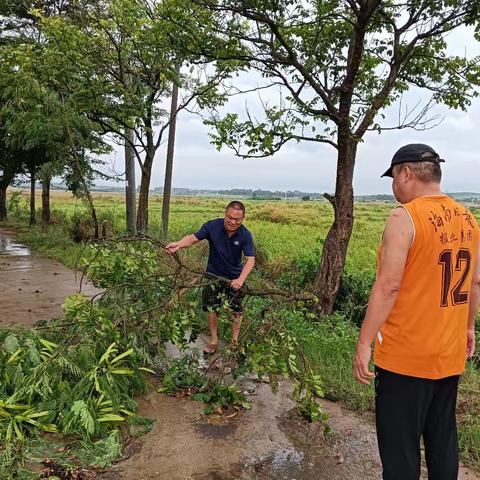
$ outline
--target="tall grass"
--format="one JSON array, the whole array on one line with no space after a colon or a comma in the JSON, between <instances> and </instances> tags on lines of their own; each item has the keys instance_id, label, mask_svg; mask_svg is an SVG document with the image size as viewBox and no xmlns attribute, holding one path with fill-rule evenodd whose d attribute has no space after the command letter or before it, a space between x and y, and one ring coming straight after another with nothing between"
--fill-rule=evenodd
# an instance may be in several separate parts
<instances>
[{"instance_id":1,"label":"tall grass","mask_svg":"<svg viewBox=\"0 0 480 480\"><path fill-rule=\"evenodd\" d=\"M319 324L296 319L292 321L291 327L308 359L322 377L325 398L335 401L340 400L348 407L358 412L372 411L374 394L373 385L367 386L361 385L355 382L352 373L352 360L355 349L358 333L358 329L342 316L338 314L323 318Z\"/></svg>"}]
</instances>

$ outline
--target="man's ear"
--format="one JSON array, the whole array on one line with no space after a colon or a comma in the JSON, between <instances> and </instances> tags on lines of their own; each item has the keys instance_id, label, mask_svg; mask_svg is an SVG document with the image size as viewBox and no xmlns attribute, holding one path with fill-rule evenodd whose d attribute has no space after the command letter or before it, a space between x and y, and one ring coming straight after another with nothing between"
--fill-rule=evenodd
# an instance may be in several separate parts
<instances>
[{"instance_id":1,"label":"man's ear","mask_svg":"<svg viewBox=\"0 0 480 480\"><path fill-rule=\"evenodd\" d=\"M402 170L404 170L405 180L406 181L411 180L413 177L413 173L409 166L408 165L404 165Z\"/></svg>"}]
</instances>

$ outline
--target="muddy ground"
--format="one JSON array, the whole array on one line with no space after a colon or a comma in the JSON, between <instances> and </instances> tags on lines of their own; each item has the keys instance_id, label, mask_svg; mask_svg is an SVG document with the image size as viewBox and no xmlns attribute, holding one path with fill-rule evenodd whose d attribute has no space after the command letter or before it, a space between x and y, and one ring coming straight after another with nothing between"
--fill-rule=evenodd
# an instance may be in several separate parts
<instances>
[{"instance_id":1,"label":"muddy ground","mask_svg":"<svg viewBox=\"0 0 480 480\"><path fill-rule=\"evenodd\" d=\"M307 423L296 415L293 403L289 396L290 384L286 380L281 386L277 394L272 393L270 386L246 380L242 385L246 392L254 392L249 396L253 402L252 411L241 411L228 418L231 414L203 416L203 405L188 399L180 399L152 393L138 399L140 414L156 419L153 431L128 446L125 454L126 458L115 465L107 472L97 477L103 480L151 480L155 479L176 480L381 480L381 466L377 448L373 415L361 417L345 409L339 404L326 401L321 402L323 410L329 414L329 422L333 432L325 438L321 425ZM458 478L464 480L479 480L479 476L463 467ZM427 479L426 471L423 467L421 479Z\"/></svg>"},{"instance_id":2,"label":"muddy ground","mask_svg":"<svg viewBox=\"0 0 480 480\"><path fill-rule=\"evenodd\" d=\"M322 407L330 416L331 435L325 438L321 426L306 423L296 416L293 403L289 396L290 384L283 381L277 394L273 394L269 385L245 379L241 386L253 402L252 411L230 411L222 415L203 416L203 405L185 398L180 399L152 392L137 399L140 414L156 420L153 430L128 446L124 457L106 472L99 473L96 478L104 480L314 480L381 480L381 471L372 416L359 416L332 402L322 401ZM64 297L78 290L79 277L55 261L37 256L14 240L14 232L0 229L0 277L1 325L20 324L31 326L37 321L52 318L60 313ZM480 480L479 476L463 467L459 479ZM94 288L88 285L82 289L89 294L97 293ZM196 346L202 349L202 338Z\"/></svg>"},{"instance_id":3,"label":"muddy ground","mask_svg":"<svg viewBox=\"0 0 480 480\"><path fill-rule=\"evenodd\" d=\"M194 480L223 480L232 479L284 480L380 479L380 466L378 457L367 452L376 452L375 436L369 422L360 421L356 416L336 405L325 402L324 408L331 413L331 422L336 432L325 441L320 425L307 425L293 413L293 404L288 395L288 384L284 383L278 394L273 394L269 386L264 384L255 385L255 392L251 397L253 404L252 411L240 411L233 417L215 415L208 417L202 415L203 406L187 399L166 398L152 393L139 400L140 413L154 416L157 420L153 431L129 447L125 453L131 457L117 464L106 474L100 477L105 480L149 479ZM253 391L250 383L248 390Z\"/></svg>"},{"instance_id":4,"label":"muddy ground","mask_svg":"<svg viewBox=\"0 0 480 480\"><path fill-rule=\"evenodd\" d=\"M69 270L57 261L34 254L26 247L15 240L15 232L4 228L0 228L0 296L1 300L0 319L0 326L7 326L17 324L29 326L40 320L48 320L58 316L62 313L61 306L65 297L79 291L81 274ZM89 282L82 282L82 292L89 296L99 292Z\"/></svg>"}]
</instances>

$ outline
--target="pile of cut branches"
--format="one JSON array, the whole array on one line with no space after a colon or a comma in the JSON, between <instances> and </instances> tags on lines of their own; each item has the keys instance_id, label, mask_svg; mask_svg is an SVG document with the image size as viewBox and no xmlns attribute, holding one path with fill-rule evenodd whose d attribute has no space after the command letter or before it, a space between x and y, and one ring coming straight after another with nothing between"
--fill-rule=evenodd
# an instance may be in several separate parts
<instances>
[{"instance_id":1,"label":"pile of cut branches","mask_svg":"<svg viewBox=\"0 0 480 480\"><path fill-rule=\"evenodd\" d=\"M18 329L0 329L0 469L11 472L11 478L19 478L19 460L28 453L31 442L43 435L69 435L75 445L86 452L99 452L84 461L88 464L104 467L121 454L123 441L129 434L129 425L148 422L137 416L134 396L145 391L157 381L162 392L195 387L195 397L209 404L208 411L232 404L245 407L249 405L236 387L235 380L252 371L260 377L268 377L274 387L279 375L293 378L293 396L301 413L311 421L325 419L315 399L322 395L320 377L309 365L288 325L293 316L314 315L308 305L316 299L310 294L301 295L274 288L261 290L247 287L247 316L236 348L222 348L213 363L218 362L223 368L210 368L208 372L195 374L196 362L185 362L191 375L186 375L182 365L169 363L165 355L166 344L172 343L192 358L190 343L202 327L203 318L198 303L200 289L208 283L227 281L221 278L206 279L201 272L187 267L177 255L168 255L162 244L151 237L113 239L88 245L81 260L85 275L104 292L92 300L80 294L66 298L63 317L28 330ZM231 313L227 300L219 313L220 322L227 326ZM233 383L227 381L227 372L233 376ZM187 380L200 385L186 385ZM78 452L76 458L87 457Z\"/></svg>"}]
</instances>

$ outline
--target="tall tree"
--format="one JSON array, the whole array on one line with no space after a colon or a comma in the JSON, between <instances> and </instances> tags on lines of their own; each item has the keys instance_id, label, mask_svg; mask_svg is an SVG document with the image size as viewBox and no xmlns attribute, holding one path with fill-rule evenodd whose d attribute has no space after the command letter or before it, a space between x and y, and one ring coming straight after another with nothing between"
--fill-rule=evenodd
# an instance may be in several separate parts
<instances>
[{"instance_id":1,"label":"tall tree","mask_svg":"<svg viewBox=\"0 0 480 480\"><path fill-rule=\"evenodd\" d=\"M125 158L125 164L126 190L125 194L126 204L126 228L128 233L132 235L136 233L136 198L135 163L136 165L135 153L132 147L134 140L134 132L131 128L127 128L125 132L124 146Z\"/></svg>"},{"instance_id":2,"label":"tall tree","mask_svg":"<svg viewBox=\"0 0 480 480\"><path fill-rule=\"evenodd\" d=\"M7 190L17 175L22 174L28 174L33 165L38 166L48 161L47 153L43 147L38 147L25 150L12 148L10 141L10 136L6 137L2 134L2 130L0 127L0 221L7 220L8 216L7 207Z\"/></svg>"},{"instance_id":3,"label":"tall tree","mask_svg":"<svg viewBox=\"0 0 480 480\"><path fill-rule=\"evenodd\" d=\"M35 12L42 12L43 15L48 16L58 15L66 13L73 13L75 10L75 1L65 0L3 0L0 4L0 45L5 44L28 42L37 42L39 39L37 26L39 17Z\"/></svg>"},{"instance_id":4,"label":"tall tree","mask_svg":"<svg viewBox=\"0 0 480 480\"><path fill-rule=\"evenodd\" d=\"M213 139L218 147L229 146L242 156L266 156L274 154L288 141L305 141L326 144L334 148L337 155L336 185L334 195L324 194L333 207L334 221L324 241L322 256L315 283L322 311L330 313L339 288L354 220L352 182L358 145L368 130L416 127L423 121L421 114L397 125L384 125L378 112L394 103L412 85L432 93L432 102L443 103L452 108L467 109L480 81L479 59L448 54L446 37L460 26L478 24L480 4L475 0L456 0L442 1L420 0L405 2L370 0L327 1L319 0L221 0L214 2L207 0L191 0L216 14L216 31L236 42L238 53L223 58L235 58L259 72L267 83L260 88L280 88L285 92L280 103L272 107L265 107L265 120L257 121L249 115L242 120L238 114L228 114L222 118L214 117L209 123L217 129ZM211 55L202 44L200 48L206 56Z\"/></svg>"},{"instance_id":5,"label":"tall tree","mask_svg":"<svg viewBox=\"0 0 480 480\"><path fill-rule=\"evenodd\" d=\"M42 105L38 103L40 99L41 93L37 88L38 84L29 85L28 89L24 91L25 84L20 80L24 74L12 56L13 45L1 45L0 50L0 220L7 220L6 190L18 174L32 174L36 167L48 162L47 142L43 143L40 139L43 135L37 131L38 124L34 126L30 121L25 122L27 118L24 114L26 109L31 108L37 116L37 120L45 121ZM31 204L31 213L35 206ZM35 135L38 141L34 140Z\"/></svg>"},{"instance_id":6,"label":"tall tree","mask_svg":"<svg viewBox=\"0 0 480 480\"><path fill-rule=\"evenodd\" d=\"M170 121L168 133L168 138L166 162L162 206L162 230L163 236L166 240L168 234L169 214L170 208L172 183L173 169L174 149L176 132L176 120L178 105L178 99L179 91L178 86L175 82L172 89L171 107L170 110ZM181 69L177 66L177 73Z\"/></svg>"},{"instance_id":7,"label":"tall tree","mask_svg":"<svg viewBox=\"0 0 480 480\"><path fill-rule=\"evenodd\" d=\"M86 159L85 150L102 153L108 150L96 132L93 124L84 113L77 110L74 102L49 86L42 74L46 71L43 67L42 46L37 43L16 43L0 45L0 145L0 194L0 219L6 219L5 197L7 187L19 173L27 173L49 162L62 158L65 164L74 160L79 155Z\"/></svg>"},{"instance_id":8,"label":"tall tree","mask_svg":"<svg viewBox=\"0 0 480 480\"><path fill-rule=\"evenodd\" d=\"M172 9L179 14L188 3L184 0L170 0L156 3L145 0L111 0L92 7L89 2L84 2L80 21L67 18L43 19L42 33L48 45L48 54L51 60L50 74L62 87L84 101L84 110L90 118L99 124L105 134L113 134L121 143L128 142L141 168L140 190L137 215L137 229L139 233L147 231L148 221L148 203L150 183L155 156L170 122L169 112L162 107L162 101L170 97L172 83L179 82L185 95L178 104L177 112L191 106L196 99L201 99L202 104L214 104L224 99L215 92L218 84L230 72L225 64L207 71L199 68L193 68L178 76L174 64L179 58L179 49L186 34L179 30L166 18L165 9ZM199 14L197 18L193 17L190 21L209 23L211 15L197 7ZM64 82L65 72L74 72L75 82ZM188 30L189 42L191 34Z\"/></svg>"}]
</instances>

